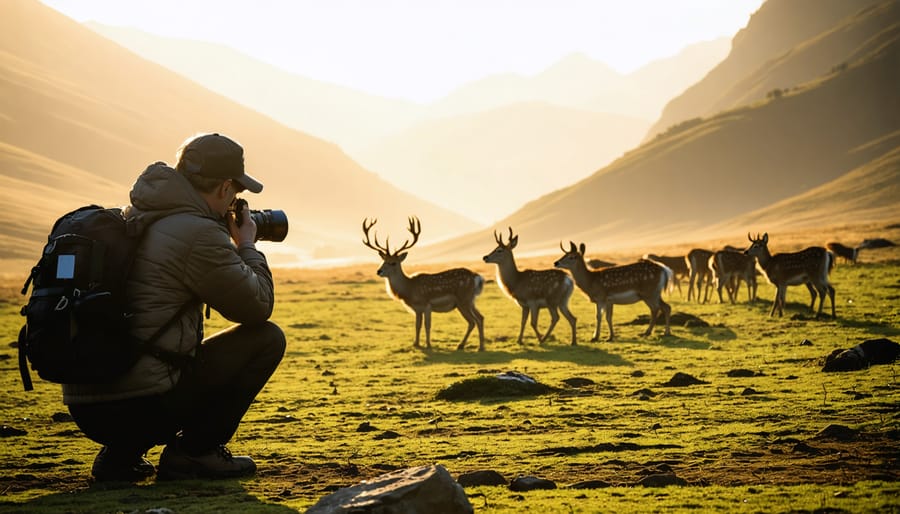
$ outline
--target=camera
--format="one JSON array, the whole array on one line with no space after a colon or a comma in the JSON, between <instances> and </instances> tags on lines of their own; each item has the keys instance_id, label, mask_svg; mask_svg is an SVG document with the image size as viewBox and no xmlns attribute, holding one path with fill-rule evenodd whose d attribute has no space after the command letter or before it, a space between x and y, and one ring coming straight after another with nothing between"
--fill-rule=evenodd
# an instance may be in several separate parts
<instances>
[{"instance_id":1,"label":"camera","mask_svg":"<svg viewBox=\"0 0 900 514\"><path fill-rule=\"evenodd\" d=\"M284 240L288 232L288 220L284 211L271 209L255 210L250 209L248 214L257 227L256 240L279 242ZM238 226L242 225L244 221L241 215L246 209L247 201L240 198L236 200L232 210L236 213L236 222Z\"/></svg>"}]
</instances>

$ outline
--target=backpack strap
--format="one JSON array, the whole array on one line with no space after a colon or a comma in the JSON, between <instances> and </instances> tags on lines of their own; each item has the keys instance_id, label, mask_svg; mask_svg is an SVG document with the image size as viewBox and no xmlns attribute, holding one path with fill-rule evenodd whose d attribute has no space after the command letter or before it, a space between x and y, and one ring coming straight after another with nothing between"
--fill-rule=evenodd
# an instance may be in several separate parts
<instances>
[{"instance_id":1,"label":"backpack strap","mask_svg":"<svg viewBox=\"0 0 900 514\"><path fill-rule=\"evenodd\" d=\"M18 353L19 369L25 392L33 390L33 385L28 367L26 356L27 348L26 325L23 325L19 333L17 347L18 345Z\"/></svg>"}]
</instances>

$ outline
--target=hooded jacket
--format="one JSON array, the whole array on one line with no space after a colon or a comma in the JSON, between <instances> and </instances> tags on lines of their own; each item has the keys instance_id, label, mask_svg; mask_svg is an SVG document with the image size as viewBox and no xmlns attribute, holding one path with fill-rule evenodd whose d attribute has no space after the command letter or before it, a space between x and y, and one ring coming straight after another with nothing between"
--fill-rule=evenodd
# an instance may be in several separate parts
<instances>
[{"instance_id":1,"label":"hooded jacket","mask_svg":"<svg viewBox=\"0 0 900 514\"><path fill-rule=\"evenodd\" d=\"M203 336L203 303L234 323L246 324L265 322L271 315L274 303L274 284L265 256L252 245L234 246L223 218L211 208L185 177L160 161L150 166L139 176L130 193L131 206L126 209L126 216L135 220L143 234L128 280L127 292L131 313L131 332L137 339L146 341L187 303L194 304L157 339L155 345L162 349L191 355L195 354ZM173 388L180 375L179 370L149 355L143 355L128 373L109 384L63 385L63 400L65 404L91 403L127 399L163 393Z\"/></svg>"}]
</instances>

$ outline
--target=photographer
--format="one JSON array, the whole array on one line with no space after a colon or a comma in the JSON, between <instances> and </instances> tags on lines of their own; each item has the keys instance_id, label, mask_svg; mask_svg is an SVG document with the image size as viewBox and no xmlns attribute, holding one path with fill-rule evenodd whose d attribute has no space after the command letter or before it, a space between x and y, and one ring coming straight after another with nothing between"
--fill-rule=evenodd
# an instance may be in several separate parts
<instances>
[{"instance_id":1,"label":"photographer","mask_svg":"<svg viewBox=\"0 0 900 514\"><path fill-rule=\"evenodd\" d=\"M82 432L103 446L93 463L92 474L96 480L137 481L157 473L158 479L223 478L253 475L257 464L248 456L233 456L225 445L231 439L248 408L274 372L285 353L285 336L278 326L268 321L274 306L273 280L264 255L255 248L257 227L244 201L236 213L230 210L240 192L260 193L263 185L244 172L243 149L237 142L218 134L204 134L188 140L178 151L175 170L160 161L149 166L138 178L131 191L127 216L144 231L128 281L128 299L132 310L131 333L143 342L161 330L154 346L184 358L176 359L143 355L131 371L112 383L91 385L63 385L64 401ZM203 304L237 325L203 339ZM165 445L157 469L143 456L155 445Z\"/></svg>"}]
</instances>

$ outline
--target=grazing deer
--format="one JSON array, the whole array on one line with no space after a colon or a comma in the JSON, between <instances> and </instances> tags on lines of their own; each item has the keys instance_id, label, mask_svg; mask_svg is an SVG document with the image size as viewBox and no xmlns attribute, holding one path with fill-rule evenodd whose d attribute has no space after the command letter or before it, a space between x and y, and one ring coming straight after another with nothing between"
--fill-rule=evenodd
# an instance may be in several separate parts
<instances>
[{"instance_id":1,"label":"grazing deer","mask_svg":"<svg viewBox=\"0 0 900 514\"><path fill-rule=\"evenodd\" d=\"M656 262L662 264L672 270L673 274L672 285L678 289L679 294L683 296L682 290L680 286L680 278L688 278L690 274L690 270L685 256L660 256L653 254L644 254L643 259L655 261Z\"/></svg>"},{"instance_id":2,"label":"grazing deer","mask_svg":"<svg viewBox=\"0 0 900 514\"><path fill-rule=\"evenodd\" d=\"M691 301L696 282L697 300L698 303L704 303L708 301L709 292L713 277L712 271L709 267L709 260L712 256L714 252L704 249L692 249L686 257L687 265L690 271L689 284L688 301ZM701 301L701 294L704 290L704 279L706 283L705 295Z\"/></svg>"},{"instance_id":3,"label":"grazing deer","mask_svg":"<svg viewBox=\"0 0 900 514\"><path fill-rule=\"evenodd\" d=\"M588 269L584 260L585 246L583 242L578 249L572 241L568 251L559 244L565 255L555 262L555 267L570 270L577 285L596 306L596 326L591 341L598 341L601 329L602 314L605 310L609 333L608 342L614 339L612 320L614 304L631 304L643 300L651 310L649 326L643 335L651 335L660 311L665 314L665 335L671 335L670 328L671 307L660 298L662 292L670 281L673 272L665 266L652 261L642 260L636 263L612 267L594 271Z\"/></svg>"},{"instance_id":4,"label":"grazing deer","mask_svg":"<svg viewBox=\"0 0 900 514\"><path fill-rule=\"evenodd\" d=\"M858 256L859 248L850 248L838 242L828 242L825 247L837 256L842 258L847 263L851 263L856 264Z\"/></svg>"},{"instance_id":5,"label":"grazing deer","mask_svg":"<svg viewBox=\"0 0 900 514\"><path fill-rule=\"evenodd\" d=\"M482 258L485 262L496 264L498 268L497 277L498 284L503 292L517 303L522 309L522 313L518 344L523 344L524 328L530 314L531 324L539 343L543 343L551 334L559 319L558 309L567 318L572 330L571 344L576 346L576 318L569 310L568 303L574 289L573 279L564 272L555 269L519 271L512 253L519 239L510 226L508 242L504 243L501 236L495 231L494 235L497 246L492 252ZM538 316L540 308L546 308L550 311L551 321L546 333L542 336L538 328Z\"/></svg>"},{"instance_id":6,"label":"grazing deer","mask_svg":"<svg viewBox=\"0 0 900 514\"><path fill-rule=\"evenodd\" d=\"M418 218L410 217L408 230L413 236L412 243L408 240L392 253L389 249L389 244L387 238L384 246L380 245L376 234L372 242L368 233L378 220L364 220L362 227L365 237L362 244L377 251L383 262L377 271L378 276L384 277L388 294L404 303L409 310L415 313L416 326L414 347L420 347L420 330L424 319L426 337L426 347L430 349L431 312L448 312L456 308L469 324L466 333L456 349L463 350L473 327L477 326L479 335L479 351L484 351L483 316L475 306L475 299L483 290L484 278L468 269L456 268L433 274L423 273L407 276L402 269L402 263L407 256L406 251L415 245L421 232L421 226Z\"/></svg>"},{"instance_id":7,"label":"grazing deer","mask_svg":"<svg viewBox=\"0 0 900 514\"><path fill-rule=\"evenodd\" d=\"M754 257L730 250L722 250L714 253L710 259L708 266L713 271L716 281L720 303L724 303L722 292L722 287L726 288L731 303L735 304L741 280L747 283L748 293L748 301L752 302L756 297L757 290L756 271L756 261Z\"/></svg>"},{"instance_id":8,"label":"grazing deer","mask_svg":"<svg viewBox=\"0 0 900 514\"><path fill-rule=\"evenodd\" d=\"M776 295L770 316L774 316L776 309L782 317L787 287L791 285L805 284L809 290L812 297L810 309L813 310L817 292L820 300L816 318L821 315L826 294L831 298L832 318L836 317L834 299L835 291L829 282L829 274L834 262L834 255L823 247L810 247L798 252L771 255L767 245L768 241L768 233L754 239L748 234L748 238L752 244L745 252L749 256L756 257L770 282L776 286Z\"/></svg>"}]
</instances>

